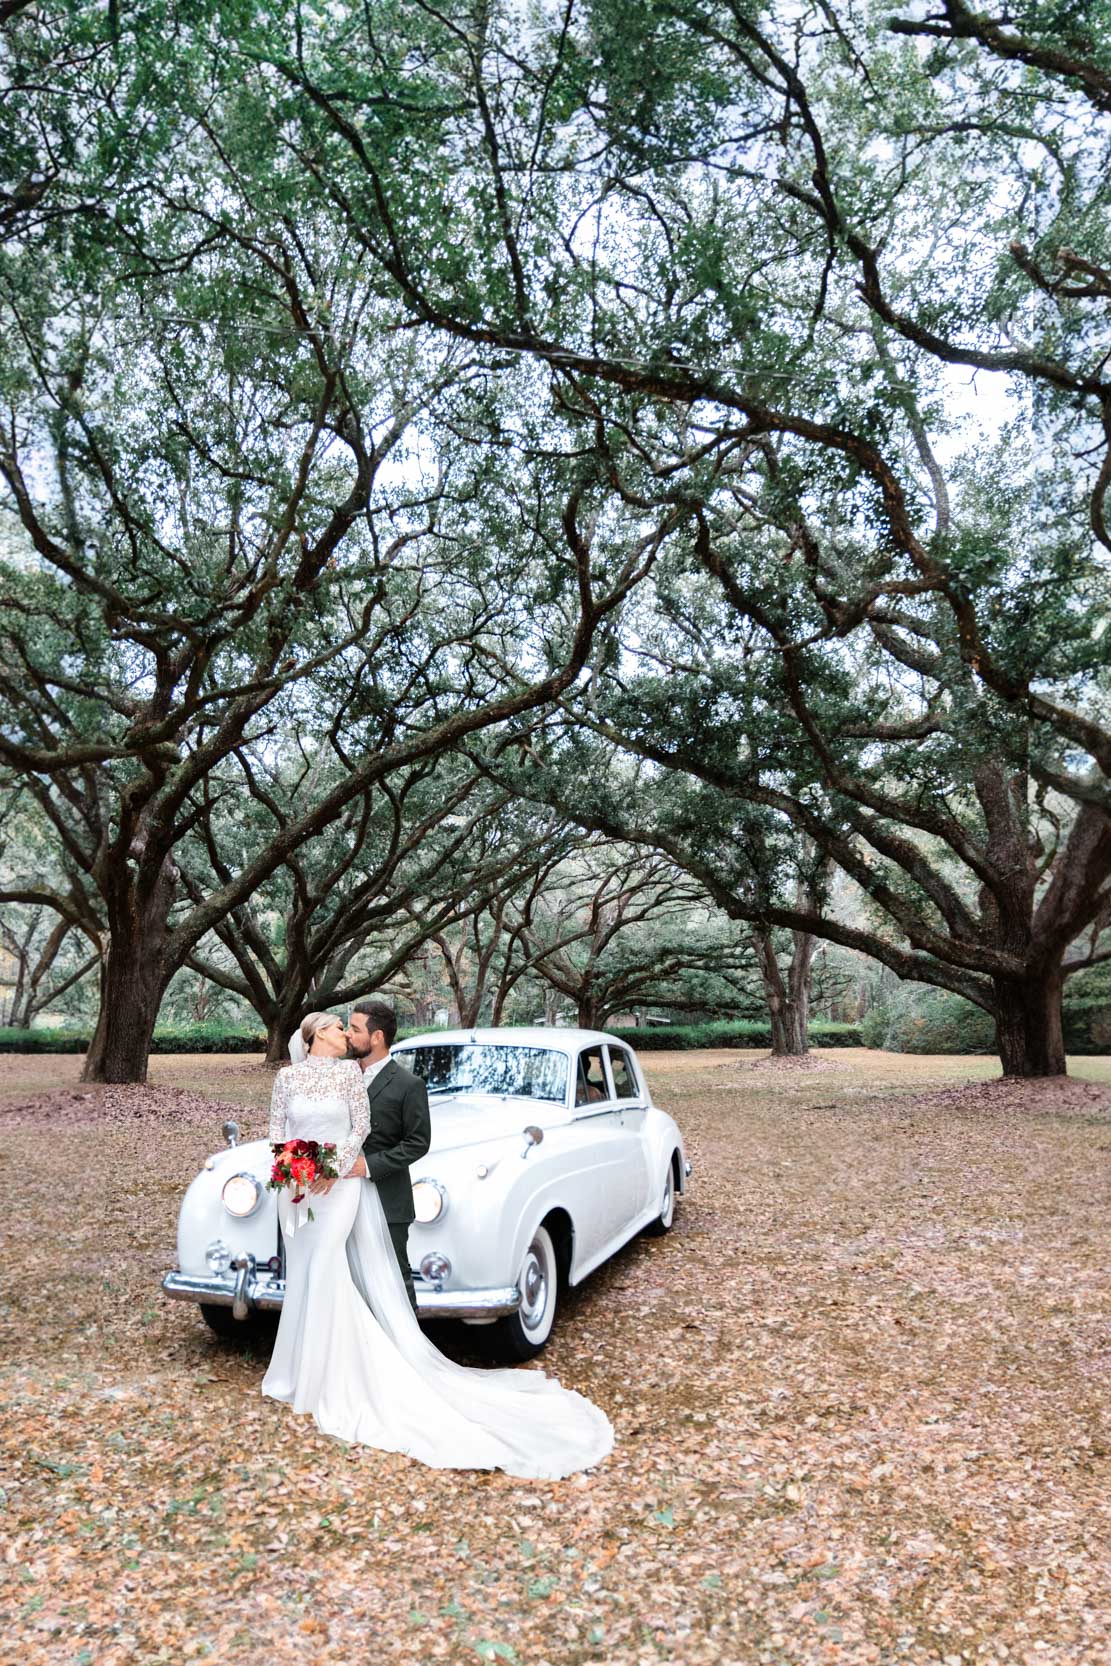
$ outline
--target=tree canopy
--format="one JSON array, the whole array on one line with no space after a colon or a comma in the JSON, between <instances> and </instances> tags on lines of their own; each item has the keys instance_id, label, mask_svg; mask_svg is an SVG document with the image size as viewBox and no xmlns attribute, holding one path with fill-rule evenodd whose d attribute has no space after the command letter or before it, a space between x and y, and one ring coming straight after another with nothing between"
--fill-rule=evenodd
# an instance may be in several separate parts
<instances>
[{"instance_id":1,"label":"tree canopy","mask_svg":"<svg viewBox=\"0 0 1111 1666\"><path fill-rule=\"evenodd\" d=\"M290 863L430 760L465 750L489 773L596 830L664 852L738 920L844 943L990 1011L1009 1071L1061 1070L1063 979L1111 953L1111 737L1107 652L1111 401L1106 324L1111 285L1109 12L1020 0L999 20L946 0L933 13L866 0L582 1L557 8L402 0L384 7L204 0L163 13L8 8L8 189L0 293L7 331L0 471L6 484L1 764L53 833L58 877L8 891L109 942L92 1074L134 1075L146 1049L112 1037L113 1013L134 1011L147 1038L168 980ZM184 846L249 801L283 743L306 734L329 755L326 777L263 841L229 839L183 879ZM597 792L571 802L565 769L589 755ZM852 919L822 889L831 863L850 881Z\"/></svg>"}]
</instances>

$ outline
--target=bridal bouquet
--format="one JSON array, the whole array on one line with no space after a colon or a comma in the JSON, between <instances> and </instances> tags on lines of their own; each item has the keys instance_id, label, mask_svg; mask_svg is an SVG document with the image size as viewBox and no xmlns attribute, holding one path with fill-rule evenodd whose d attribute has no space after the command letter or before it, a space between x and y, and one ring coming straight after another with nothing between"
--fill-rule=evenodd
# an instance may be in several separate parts
<instances>
[{"instance_id":1,"label":"bridal bouquet","mask_svg":"<svg viewBox=\"0 0 1111 1666\"><path fill-rule=\"evenodd\" d=\"M290 1200L295 1206L303 1201L306 1189L317 1179L337 1179L338 1175L335 1165L336 1145L332 1143L321 1143L314 1140L292 1139L282 1143L273 1143L272 1148L274 1160L267 1189L281 1191L287 1188L298 1188ZM314 1220L312 1208L308 1207L308 1220Z\"/></svg>"}]
</instances>

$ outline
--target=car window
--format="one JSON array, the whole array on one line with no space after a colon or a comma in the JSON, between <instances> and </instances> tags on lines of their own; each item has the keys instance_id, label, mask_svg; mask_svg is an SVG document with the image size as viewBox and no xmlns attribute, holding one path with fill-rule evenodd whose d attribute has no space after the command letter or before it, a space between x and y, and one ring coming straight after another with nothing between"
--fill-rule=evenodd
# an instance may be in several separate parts
<instances>
[{"instance_id":1,"label":"car window","mask_svg":"<svg viewBox=\"0 0 1111 1666\"><path fill-rule=\"evenodd\" d=\"M609 1100L609 1093L601 1045L583 1049L579 1056L576 1075L576 1090L575 1099L576 1107Z\"/></svg>"},{"instance_id":2,"label":"car window","mask_svg":"<svg viewBox=\"0 0 1111 1666\"><path fill-rule=\"evenodd\" d=\"M615 1098L625 1100L640 1098L640 1091L634 1067L630 1055L622 1048L610 1045L609 1056Z\"/></svg>"},{"instance_id":3,"label":"car window","mask_svg":"<svg viewBox=\"0 0 1111 1666\"><path fill-rule=\"evenodd\" d=\"M424 1080L430 1095L475 1093L502 1097L517 1096L565 1104L569 1061L563 1053L539 1047L508 1044L466 1043L422 1044L395 1052L399 1061Z\"/></svg>"}]
</instances>

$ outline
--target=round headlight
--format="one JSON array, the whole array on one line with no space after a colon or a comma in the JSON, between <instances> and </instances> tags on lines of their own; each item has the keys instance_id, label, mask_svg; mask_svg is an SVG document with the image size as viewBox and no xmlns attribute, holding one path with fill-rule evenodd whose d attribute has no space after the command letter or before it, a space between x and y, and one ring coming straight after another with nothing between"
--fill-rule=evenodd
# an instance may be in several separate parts
<instances>
[{"instance_id":1,"label":"round headlight","mask_svg":"<svg viewBox=\"0 0 1111 1666\"><path fill-rule=\"evenodd\" d=\"M228 1245L218 1238L212 1242L206 1247L205 1258L210 1271L216 1274L221 1274L227 1271L231 1260L231 1251Z\"/></svg>"},{"instance_id":2,"label":"round headlight","mask_svg":"<svg viewBox=\"0 0 1111 1666\"><path fill-rule=\"evenodd\" d=\"M244 1173L239 1173L230 1177L223 1186L221 1195L224 1206L230 1214L239 1218L249 1216L258 1207L262 1194L262 1187L254 1176Z\"/></svg>"},{"instance_id":3,"label":"round headlight","mask_svg":"<svg viewBox=\"0 0 1111 1666\"><path fill-rule=\"evenodd\" d=\"M439 1219L446 1213L448 1201L447 1189L436 1180L422 1178L413 1184L412 1193L417 1222L421 1224L429 1224Z\"/></svg>"}]
</instances>

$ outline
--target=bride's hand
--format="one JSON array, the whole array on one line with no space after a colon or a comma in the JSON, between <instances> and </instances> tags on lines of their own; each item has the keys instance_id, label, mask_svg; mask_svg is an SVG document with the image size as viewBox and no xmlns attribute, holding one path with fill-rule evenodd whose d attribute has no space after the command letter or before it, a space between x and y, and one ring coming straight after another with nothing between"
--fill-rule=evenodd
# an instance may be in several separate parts
<instances>
[{"instance_id":1,"label":"bride's hand","mask_svg":"<svg viewBox=\"0 0 1111 1666\"><path fill-rule=\"evenodd\" d=\"M318 1179L312 1183L309 1189L311 1194L315 1196L325 1196L336 1182L332 1179Z\"/></svg>"}]
</instances>

